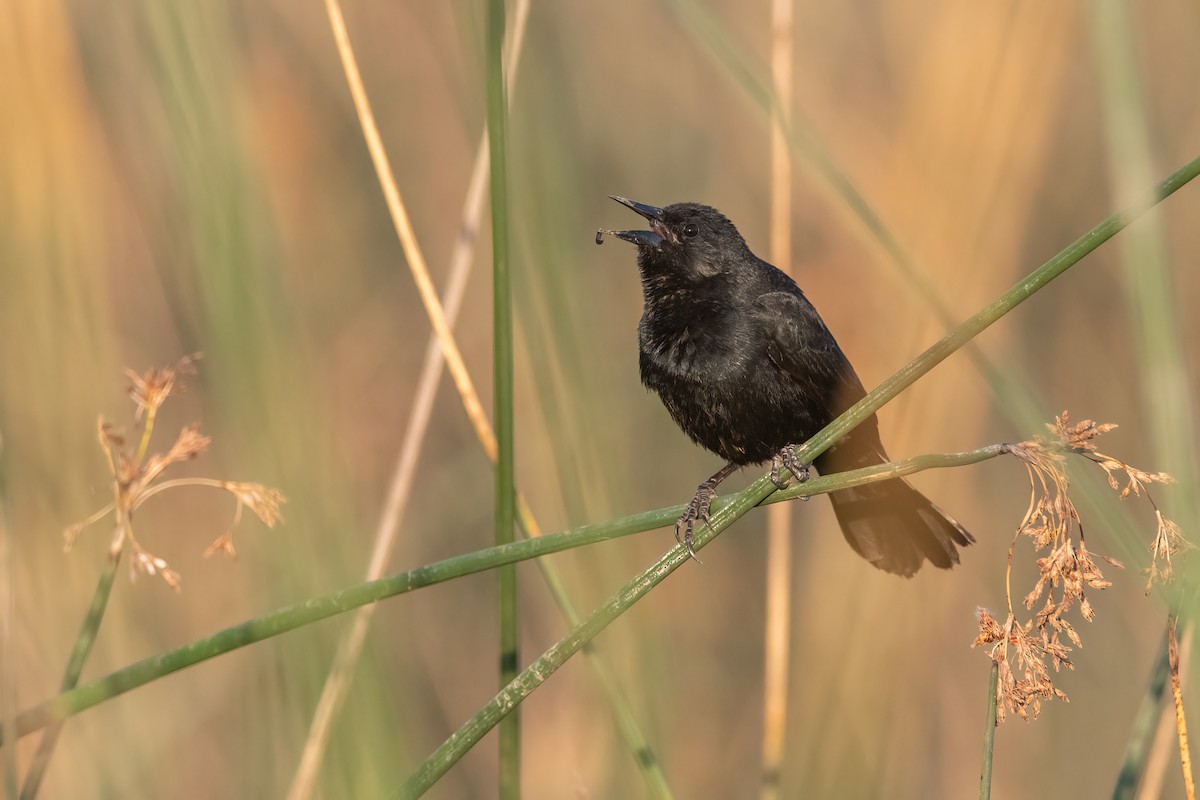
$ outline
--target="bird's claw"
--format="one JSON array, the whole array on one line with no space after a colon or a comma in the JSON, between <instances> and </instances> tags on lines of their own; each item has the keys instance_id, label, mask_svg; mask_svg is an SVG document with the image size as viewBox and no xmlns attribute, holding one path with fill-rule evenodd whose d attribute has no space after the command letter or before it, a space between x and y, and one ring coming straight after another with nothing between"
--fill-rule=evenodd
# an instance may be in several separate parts
<instances>
[{"instance_id":1,"label":"bird's claw","mask_svg":"<svg viewBox=\"0 0 1200 800\"><path fill-rule=\"evenodd\" d=\"M695 553L694 546L694 529L695 523L709 524L711 503L716 495L715 487L706 482L699 486L696 493L686 507L683 513L675 524L675 539L685 547L690 557L698 562L702 563Z\"/></svg>"},{"instance_id":2,"label":"bird's claw","mask_svg":"<svg viewBox=\"0 0 1200 800\"><path fill-rule=\"evenodd\" d=\"M786 446L773 456L771 463L770 479L777 489L782 490L788 487L789 481L783 477L780 471L781 466L786 467L796 478L799 483L807 481L810 476L810 465L800 463L796 455L797 446L793 444Z\"/></svg>"}]
</instances>

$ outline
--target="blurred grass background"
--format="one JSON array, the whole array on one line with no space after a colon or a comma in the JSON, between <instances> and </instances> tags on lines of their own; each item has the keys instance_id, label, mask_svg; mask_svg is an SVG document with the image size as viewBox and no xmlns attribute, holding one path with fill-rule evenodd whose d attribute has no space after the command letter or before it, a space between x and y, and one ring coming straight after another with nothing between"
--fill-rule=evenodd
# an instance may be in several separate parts
<instances>
[{"instance_id":1,"label":"blurred grass background","mask_svg":"<svg viewBox=\"0 0 1200 800\"><path fill-rule=\"evenodd\" d=\"M184 575L181 595L152 580L119 581L85 679L264 612L360 579L429 330L394 238L319 4L13 1L0 12L0 418L11 543L7 576L16 606L4 691L22 708L53 694L109 539L100 525L64 557L60 530L109 499L94 419L129 420L122 368L145 369L202 349L201 373L159 419L163 447L181 424L200 419L215 445L189 472L277 485L290 497L282 529L243 524L234 565L198 555L226 526L232 503L223 493L171 493L148 504L133 523L141 541ZM635 329L641 298L631 249L590 244L595 228L632 224L609 192L657 204L689 199L715 204L766 254L769 121L673 4L534 4L510 125L517 408L517 481L547 531L684 501L718 462L689 444L637 380ZM1094 35L1106 3L798 2L794 101L849 177L963 318L1124 202L1116 172L1131 160L1111 132L1131 117L1147 130L1146 187L1199 149L1200 11L1179 0L1130 7L1124 41ZM792 697L782 779L784 797L958 797L976 791L988 661L972 649L975 606L1003 607L1005 550L1027 502L1024 470L1003 461L914 480L980 538L959 569L903 581L873 570L846 547L823 499L797 508ZM979 339L980 349L1034 392L1038 419L1013 420L1017 399L995 398L966 357L953 358L880 413L884 439L894 457L1025 438L1061 410L1121 424L1102 447L1142 467L1194 475L1193 405L1173 402L1196 381L1198 195L1189 186L1155 215L1170 308L1136 304L1144 263L1114 241ZM332 620L175 675L70 720L47 778L44 797L280 796L290 781L343 621ZM680 797L744 797L756 793L761 722L764 515L753 514L599 639ZM483 574L383 604L320 775L324 797L378 796L396 784L496 690L495 577ZM445 271L483 118L482 3L348 3L344 13L397 177L432 269ZM1154 523L1145 505L1083 507L1090 548L1128 560L1112 589L1091 598L1099 614L1062 685L1073 703L1049 706L1032 726L1009 722L997 735L996 797L1108 794L1165 624L1162 601L1143 597L1138 574ZM942 333L936 316L821 181L799 167L794 202L795 272L871 388ZM526 797L640 797L644 786L589 672L576 659L523 706ZM444 383L394 565L403 569L491 543L493 476L450 386ZM664 531L552 557L582 610L591 608L673 542ZM482 396L491 396L490 256L482 246L456 333ZM710 2L699 7L766 84L770 5ZM533 658L565 631L534 567L521 565L522 658ZM490 797L495 791L494 733L438 784L431 797ZM1135 107L1107 106L1102 67L1125 45L1134 54ZM1156 499L1195 539L1194 485L1158 490ZM1177 360L1154 370L1154 325L1175 315ZM1019 595L1033 582L1029 564L1013 580ZM16 747L23 766L37 738ZM1181 790L1172 765L1164 793ZM1156 391L1164 369L1174 394Z\"/></svg>"}]
</instances>

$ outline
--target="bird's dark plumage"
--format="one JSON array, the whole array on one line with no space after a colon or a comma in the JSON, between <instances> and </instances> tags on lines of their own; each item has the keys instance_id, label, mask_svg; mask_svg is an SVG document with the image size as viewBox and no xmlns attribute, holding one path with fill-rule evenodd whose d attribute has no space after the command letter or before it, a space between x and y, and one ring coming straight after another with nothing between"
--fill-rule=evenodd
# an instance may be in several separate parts
<instances>
[{"instance_id":1,"label":"bird's dark plumage","mask_svg":"<svg viewBox=\"0 0 1200 800\"><path fill-rule=\"evenodd\" d=\"M865 395L863 385L817 311L790 277L753 254L734 225L716 209L691 202L659 208L613 197L649 220L651 231L601 231L637 244L645 309L639 325L640 364L643 383L659 395L673 419L694 441L731 463L703 484L676 528L683 528L689 549L693 522L706 519L716 485L738 466L773 461L773 476L781 462L797 472L792 451ZM854 550L879 568L905 576L913 575L925 560L945 569L959 562L957 549L974 541L969 533L900 478L829 494L842 531ZM816 459L815 465L824 475L886 462L874 415Z\"/></svg>"}]
</instances>

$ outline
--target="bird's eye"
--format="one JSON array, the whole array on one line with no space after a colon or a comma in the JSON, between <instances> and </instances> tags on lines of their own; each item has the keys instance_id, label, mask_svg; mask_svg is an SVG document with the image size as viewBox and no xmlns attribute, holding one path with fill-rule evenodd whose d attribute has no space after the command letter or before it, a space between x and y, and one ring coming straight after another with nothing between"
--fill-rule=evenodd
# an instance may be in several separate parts
<instances>
[{"instance_id":1,"label":"bird's eye","mask_svg":"<svg viewBox=\"0 0 1200 800\"><path fill-rule=\"evenodd\" d=\"M699 229L697 225L692 223L688 223L683 226L682 231L684 237L691 238L699 234Z\"/></svg>"}]
</instances>

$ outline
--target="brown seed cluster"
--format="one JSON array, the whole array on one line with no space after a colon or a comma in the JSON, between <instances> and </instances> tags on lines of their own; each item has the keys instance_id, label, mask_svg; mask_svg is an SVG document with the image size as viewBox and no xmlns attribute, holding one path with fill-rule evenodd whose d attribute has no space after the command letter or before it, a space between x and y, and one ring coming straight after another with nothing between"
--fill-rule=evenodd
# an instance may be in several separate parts
<instances>
[{"instance_id":1,"label":"brown seed cluster","mask_svg":"<svg viewBox=\"0 0 1200 800\"><path fill-rule=\"evenodd\" d=\"M1053 663L1055 671L1064 666L1072 667L1064 646L1050 641L1044 630L1034 630L1034 620L1029 620L1022 626L1011 612L1002 626L987 609L980 607L976 612L981 631L972 646L993 645L991 652L999 670L997 689L997 724L1003 722L1008 712L1013 711L1024 719L1036 718L1040 712L1042 700L1056 698L1068 703L1067 695L1053 685L1046 661Z\"/></svg>"},{"instance_id":2,"label":"brown seed cluster","mask_svg":"<svg viewBox=\"0 0 1200 800\"><path fill-rule=\"evenodd\" d=\"M282 519L280 508L286 500L279 491L256 483L236 482L207 478L162 479L171 465L197 458L209 448L212 439L200 432L197 424L186 425L166 453L147 453L159 409L171 394L180 390L183 377L195 373L198 354L186 357L171 367L149 370L142 375L126 370L131 380L129 395L135 406L134 423L144 420L136 449L130 450L125 434L101 418L98 422L98 439L108 464L113 484L114 500L86 519L64 529L65 549L70 550L82 530L112 513L116 521L109 556L117 558L129 544L131 579L139 572L160 578L177 591L181 584L180 575L163 559L145 550L135 538L132 523L133 512L155 494L182 486L205 486L227 490L234 495L237 503L231 527L204 552L206 556L219 552L231 557L236 556L231 535L241 520L243 507L249 507L268 528Z\"/></svg>"},{"instance_id":3,"label":"brown seed cluster","mask_svg":"<svg viewBox=\"0 0 1200 800\"><path fill-rule=\"evenodd\" d=\"M989 654L998 664L997 723L1011 710L1026 720L1039 714L1042 700L1056 698L1067 701L1066 695L1053 685L1050 669L1073 668L1069 652L1083 644L1067 615L1077 605L1082 618L1090 623L1095 615L1085 590L1106 588L1112 584L1103 575L1096 558L1120 569L1123 565L1114 559L1091 554L1086 546L1080 514L1069 496L1069 481L1064 468L1067 454L1081 455L1104 469L1110 485L1123 499L1131 495L1145 497L1153 506L1145 485L1170 482L1168 474L1146 472L1098 451L1093 440L1117 426L1086 420L1072 425L1066 411L1047 427L1052 435L1005 447L1008 452L1024 462L1030 478L1030 501L1009 549L1007 585L1008 615L1003 625L982 607L977 612L980 632L972 646L990 645ZM1038 580L1022 601L1025 609L1031 611L1041 602L1033 617L1021 623L1013 609L1011 581L1014 552L1021 537L1028 537L1037 555ZM1151 582L1173 578L1172 558L1187 546L1177 526L1154 505L1158 529L1152 549Z\"/></svg>"}]
</instances>

